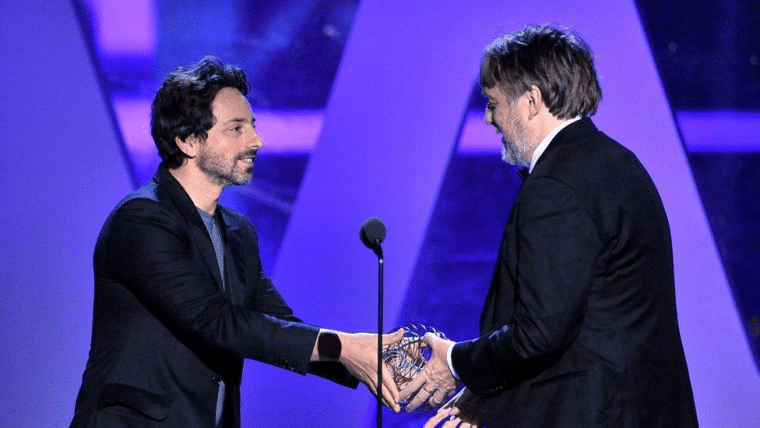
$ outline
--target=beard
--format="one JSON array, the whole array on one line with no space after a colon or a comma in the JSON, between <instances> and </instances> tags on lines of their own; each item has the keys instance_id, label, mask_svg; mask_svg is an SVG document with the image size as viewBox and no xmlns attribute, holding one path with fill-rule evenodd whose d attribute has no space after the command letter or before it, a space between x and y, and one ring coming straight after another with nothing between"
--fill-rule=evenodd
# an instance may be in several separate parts
<instances>
[{"instance_id":1,"label":"beard","mask_svg":"<svg viewBox=\"0 0 760 428\"><path fill-rule=\"evenodd\" d=\"M198 167L202 171L214 182L225 187L229 185L246 185L251 181L252 177L253 163L247 163L242 159L255 157L257 153L255 149L240 153L235 156L230 158L226 158L221 154L210 149L206 146L198 155Z\"/></svg>"},{"instance_id":2,"label":"beard","mask_svg":"<svg viewBox=\"0 0 760 428\"><path fill-rule=\"evenodd\" d=\"M527 167L530 165L533 149L527 127L524 122L520 120L514 109L510 113L507 126L510 134L508 137L504 132L505 128L501 126L497 129L502 135L502 160L512 165Z\"/></svg>"}]
</instances>

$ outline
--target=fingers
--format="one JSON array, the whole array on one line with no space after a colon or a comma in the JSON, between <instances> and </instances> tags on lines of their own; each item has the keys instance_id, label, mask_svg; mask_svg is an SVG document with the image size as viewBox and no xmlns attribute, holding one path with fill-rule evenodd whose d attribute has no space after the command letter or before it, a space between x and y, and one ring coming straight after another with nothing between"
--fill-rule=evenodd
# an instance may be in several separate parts
<instances>
[{"instance_id":1,"label":"fingers","mask_svg":"<svg viewBox=\"0 0 760 428\"><path fill-rule=\"evenodd\" d=\"M419 388L412 389L407 386L401 393L400 397L400 401L407 401L405 408L408 412L414 410L422 404L427 401L429 397L429 393Z\"/></svg>"},{"instance_id":2,"label":"fingers","mask_svg":"<svg viewBox=\"0 0 760 428\"><path fill-rule=\"evenodd\" d=\"M464 395L467 390L466 388L463 388L459 393L455 395L451 398L442 406L442 409L444 409L455 406L455 402L456 404L460 398L461 399Z\"/></svg>"},{"instance_id":3,"label":"fingers","mask_svg":"<svg viewBox=\"0 0 760 428\"><path fill-rule=\"evenodd\" d=\"M447 397L451 395L455 390L441 389L436 389L430 390L426 388L432 388L431 384L426 384L419 388L406 406L406 410L412 411L423 405L427 404L433 407L440 407ZM442 408L450 408L455 400L451 400L445 404ZM401 400L405 400L405 394L408 393L405 388L401 395Z\"/></svg>"},{"instance_id":4,"label":"fingers","mask_svg":"<svg viewBox=\"0 0 760 428\"><path fill-rule=\"evenodd\" d=\"M452 391L435 389L431 390L425 389L432 386L425 384L420 388L406 407L407 410L412 411L425 404L427 404L433 407L440 407L446 398Z\"/></svg>"},{"instance_id":5,"label":"fingers","mask_svg":"<svg viewBox=\"0 0 760 428\"><path fill-rule=\"evenodd\" d=\"M445 419L449 418L452 416L446 411L442 411L444 412L439 412L437 413L427 421L423 428L433 428L435 427L441 422Z\"/></svg>"},{"instance_id":6,"label":"fingers","mask_svg":"<svg viewBox=\"0 0 760 428\"><path fill-rule=\"evenodd\" d=\"M387 388L383 388L382 395L382 400L385 406L397 413L400 411L400 407L389 392Z\"/></svg>"},{"instance_id":7,"label":"fingers","mask_svg":"<svg viewBox=\"0 0 760 428\"><path fill-rule=\"evenodd\" d=\"M421 388L427 380L423 373L421 373L416 376L409 382L406 384L400 393L401 400L405 400L416 392L421 389Z\"/></svg>"},{"instance_id":8,"label":"fingers","mask_svg":"<svg viewBox=\"0 0 760 428\"><path fill-rule=\"evenodd\" d=\"M389 373L384 373L382 379L383 386L381 398L385 406L398 413L401 410L399 404L398 391ZM369 387L373 394L377 396L377 381L376 377L371 377L370 382L366 384Z\"/></svg>"},{"instance_id":9,"label":"fingers","mask_svg":"<svg viewBox=\"0 0 760 428\"><path fill-rule=\"evenodd\" d=\"M450 391L439 389L434 392L434 393L431 398L430 403L432 406L436 407L440 406L453 391Z\"/></svg>"},{"instance_id":10,"label":"fingers","mask_svg":"<svg viewBox=\"0 0 760 428\"><path fill-rule=\"evenodd\" d=\"M453 416L449 416L448 420L440 427L443 428L462 428L466 426L469 426L469 424L464 424L458 417L451 415Z\"/></svg>"},{"instance_id":11,"label":"fingers","mask_svg":"<svg viewBox=\"0 0 760 428\"><path fill-rule=\"evenodd\" d=\"M383 384L381 400L385 406L397 413L401 411L397 397L393 396L398 394L395 385L386 383L385 378L387 377L383 376ZM376 396L378 395L377 385L377 381L376 377L369 376L363 381L372 394Z\"/></svg>"},{"instance_id":12,"label":"fingers","mask_svg":"<svg viewBox=\"0 0 760 428\"><path fill-rule=\"evenodd\" d=\"M424 385L417 393L411 402L407 407L408 409L412 410L422 405L427 404L433 407L439 407L444 401L447 395L447 391L435 389L435 390L427 390L428 385Z\"/></svg>"},{"instance_id":13,"label":"fingers","mask_svg":"<svg viewBox=\"0 0 760 428\"><path fill-rule=\"evenodd\" d=\"M382 363L382 388L379 388L377 375L378 371L377 335L365 333L354 334L340 333L343 350L340 361L348 371L361 380L376 397L380 389L380 397L385 405L396 412L400 411L399 400L399 391L387 366ZM403 339L404 331L400 329L392 333L383 335L383 342L388 343L394 343Z\"/></svg>"},{"instance_id":14,"label":"fingers","mask_svg":"<svg viewBox=\"0 0 760 428\"><path fill-rule=\"evenodd\" d=\"M436 414L427 421L423 428L433 428L439 426L442 428L478 428L477 426L464 421L458 417L459 410L455 407L440 409Z\"/></svg>"},{"instance_id":15,"label":"fingers","mask_svg":"<svg viewBox=\"0 0 760 428\"><path fill-rule=\"evenodd\" d=\"M423 385L411 401L407 406L407 410L414 410L430 401L430 399L435 392L436 391L428 391Z\"/></svg>"},{"instance_id":16,"label":"fingers","mask_svg":"<svg viewBox=\"0 0 760 428\"><path fill-rule=\"evenodd\" d=\"M392 375L386 366L383 363L382 372L383 396L389 395L391 400L394 405L393 407L389 406L389 408L396 410L398 407L398 403L400 399L400 394L398 390Z\"/></svg>"},{"instance_id":17,"label":"fingers","mask_svg":"<svg viewBox=\"0 0 760 428\"><path fill-rule=\"evenodd\" d=\"M382 370L382 397L387 407L397 412L401 411L398 404L399 400L399 392L391 374L386 365L383 365ZM372 379L373 383L377 383L377 379L374 376Z\"/></svg>"}]
</instances>

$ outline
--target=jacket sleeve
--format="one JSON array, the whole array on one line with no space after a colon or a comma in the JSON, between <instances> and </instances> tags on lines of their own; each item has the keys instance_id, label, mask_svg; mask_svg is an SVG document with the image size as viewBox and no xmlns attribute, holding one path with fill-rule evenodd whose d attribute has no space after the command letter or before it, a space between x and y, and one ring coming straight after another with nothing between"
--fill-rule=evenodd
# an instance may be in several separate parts
<instances>
[{"instance_id":1,"label":"jacket sleeve","mask_svg":"<svg viewBox=\"0 0 760 428\"><path fill-rule=\"evenodd\" d=\"M232 304L217 288L212 277L194 247L191 232L181 218L155 201L144 199L134 199L121 206L109 221L101 237L103 248L95 263L105 267L105 272L127 288L150 310L169 325L187 331L216 348L234 353L243 357L277 365L302 374L308 370L311 353L319 328L302 323L288 316L278 316Z\"/></svg>"},{"instance_id":2,"label":"jacket sleeve","mask_svg":"<svg viewBox=\"0 0 760 428\"><path fill-rule=\"evenodd\" d=\"M299 318L294 315L292 310L287 304L285 300L269 278L265 274L261 268L260 260L256 259L254 265L259 270L255 274L258 278L255 294L248 305L251 310L271 315L283 320L289 321L302 322ZM307 372L345 386L356 388L359 382L342 364L332 361L318 361L309 363ZM250 244L254 250L252 255L247 253L247 257L259 257L257 233L253 227L246 219L242 219L243 225L246 232L246 239L252 240Z\"/></svg>"},{"instance_id":3,"label":"jacket sleeve","mask_svg":"<svg viewBox=\"0 0 760 428\"><path fill-rule=\"evenodd\" d=\"M556 179L545 177L536 177L525 185L518 198L514 229L517 254L502 254L503 257L516 257L515 307L513 317L506 325L479 338L457 344L452 351L452 363L463 383L475 393L484 396L491 395L530 379L547 369L571 344L579 332L596 268L595 264L601 251L601 245L594 222L571 188Z\"/></svg>"}]
</instances>

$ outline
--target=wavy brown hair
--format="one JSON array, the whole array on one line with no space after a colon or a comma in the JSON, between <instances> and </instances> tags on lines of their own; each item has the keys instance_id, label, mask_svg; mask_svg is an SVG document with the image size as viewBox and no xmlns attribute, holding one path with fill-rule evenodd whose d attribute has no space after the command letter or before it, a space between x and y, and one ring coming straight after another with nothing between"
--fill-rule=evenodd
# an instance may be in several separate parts
<instances>
[{"instance_id":1,"label":"wavy brown hair","mask_svg":"<svg viewBox=\"0 0 760 428\"><path fill-rule=\"evenodd\" d=\"M250 92L250 85L243 70L235 66L225 65L216 57L207 56L190 68L179 67L166 78L157 92L151 109L151 133L164 166L168 168L178 168L188 156L176 145L176 136L183 140L192 135L204 140L208 137L207 131L213 127L215 120L212 110L212 103L219 91L224 88L231 87L237 89L245 96Z\"/></svg>"},{"instance_id":2,"label":"wavy brown hair","mask_svg":"<svg viewBox=\"0 0 760 428\"><path fill-rule=\"evenodd\" d=\"M551 114L560 119L588 116L595 114L602 95L594 64L593 55L587 43L577 34L569 30L561 30L546 26L529 26L520 31L499 37L486 48L481 62L479 81L482 88L492 88L498 84L508 96L515 98L526 92L534 85L539 89L545 104Z\"/></svg>"}]
</instances>

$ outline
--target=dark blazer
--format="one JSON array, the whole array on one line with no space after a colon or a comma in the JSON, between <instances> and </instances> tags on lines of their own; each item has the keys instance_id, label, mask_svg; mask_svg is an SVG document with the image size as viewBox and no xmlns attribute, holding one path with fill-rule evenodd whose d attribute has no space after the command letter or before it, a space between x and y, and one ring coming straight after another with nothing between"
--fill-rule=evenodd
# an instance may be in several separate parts
<instances>
[{"instance_id":1,"label":"dark blazer","mask_svg":"<svg viewBox=\"0 0 760 428\"><path fill-rule=\"evenodd\" d=\"M213 427L219 383L222 379L227 387L223 427L240 426L240 384L244 358L250 358L303 374L312 371L354 388L358 382L339 364L310 364L309 360L319 328L299 322L261 268L256 233L249 221L238 213L219 205L216 214L221 223L226 250L225 262L226 286L224 290L212 243L198 211L185 191L167 170L161 167L150 182L121 201L109 216L98 238L94 254L95 288L91 350L78 397L72 427Z\"/></svg>"},{"instance_id":2,"label":"dark blazer","mask_svg":"<svg viewBox=\"0 0 760 428\"><path fill-rule=\"evenodd\" d=\"M668 222L660 197L649 175L631 152L599 131L587 117L560 130L525 180L508 220L490 289L481 318L481 338L457 344L452 351L452 364L465 385L478 396L488 397L484 413L488 427L693 427L697 425L693 397L676 316L672 249Z\"/></svg>"}]
</instances>

